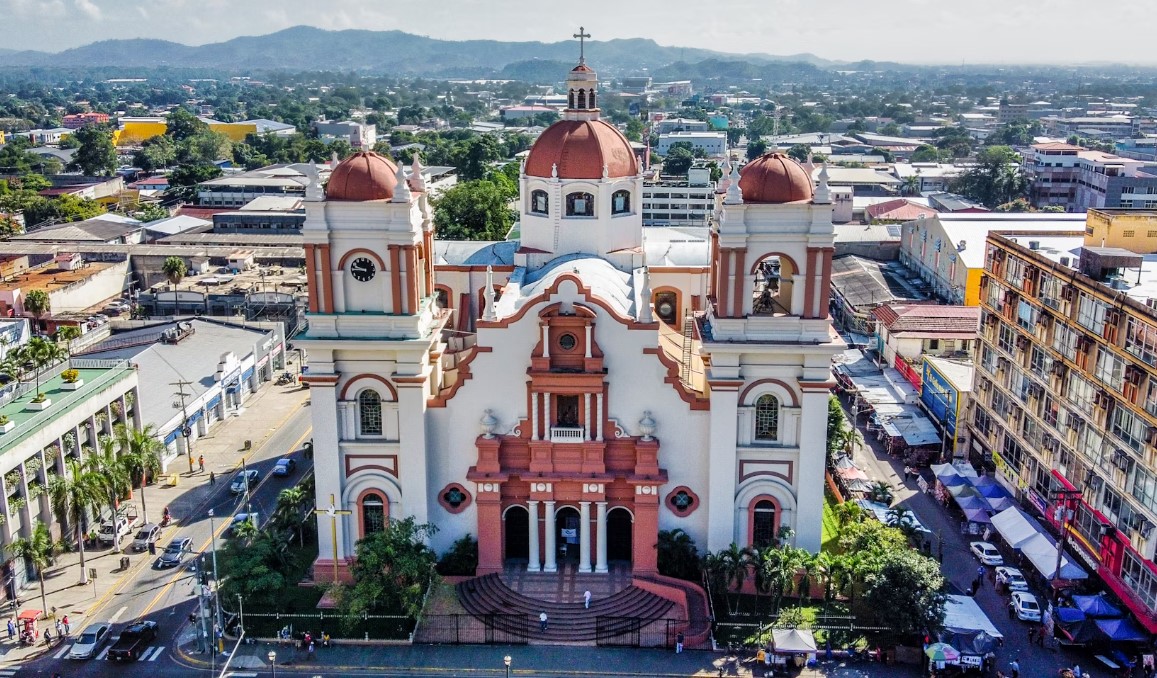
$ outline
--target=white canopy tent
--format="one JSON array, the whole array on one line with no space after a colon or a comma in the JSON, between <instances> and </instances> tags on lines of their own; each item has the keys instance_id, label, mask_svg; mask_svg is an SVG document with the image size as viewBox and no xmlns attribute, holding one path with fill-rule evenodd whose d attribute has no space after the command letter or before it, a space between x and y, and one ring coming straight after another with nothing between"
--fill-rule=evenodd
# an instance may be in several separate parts
<instances>
[{"instance_id":1,"label":"white canopy tent","mask_svg":"<svg viewBox=\"0 0 1157 678\"><path fill-rule=\"evenodd\" d=\"M956 632L983 632L994 638L1002 638L1002 635L972 597L952 594L946 596L945 608L944 627L949 630Z\"/></svg>"},{"instance_id":2,"label":"white canopy tent","mask_svg":"<svg viewBox=\"0 0 1157 678\"><path fill-rule=\"evenodd\" d=\"M1056 569L1057 546L1051 536L1042 533L1037 535L1023 544L1021 548L1022 553L1031 561L1041 575L1047 579L1053 579ZM1066 556L1062 556L1059 578L1063 580L1081 580L1089 578L1087 572L1078 565L1070 561Z\"/></svg>"},{"instance_id":3,"label":"white canopy tent","mask_svg":"<svg viewBox=\"0 0 1157 678\"><path fill-rule=\"evenodd\" d=\"M773 651L780 653L793 653L800 654L817 652L817 646L812 631L804 629L773 629L772 633L773 639Z\"/></svg>"},{"instance_id":4,"label":"white canopy tent","mask_svg":"<svg viewBox=\"0 0 1157 678\"><path fill-rule=\"evenodd\" d=\"M1017 507L1010 507L991 517L993 526L1009 546L1019 550L1020 546L1038 535L1040 531L1034 520Z\"/></svg>"}]
</instances>

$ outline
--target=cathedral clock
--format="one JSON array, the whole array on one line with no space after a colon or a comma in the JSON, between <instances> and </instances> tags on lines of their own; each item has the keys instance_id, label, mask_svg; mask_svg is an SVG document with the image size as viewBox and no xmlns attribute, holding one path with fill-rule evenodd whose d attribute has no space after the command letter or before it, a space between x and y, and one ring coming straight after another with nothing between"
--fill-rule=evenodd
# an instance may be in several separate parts
<instances>
[{"instance_id":1,"label":"cathedral clock","mask_svg":"<svg viewBox=\"0 0 1157 678\"><path fill-rule=\"evenodd\" d=\"M352 261L350 268L350 272L354 279L361 282L368 282L375 276L376 268L373 261L364 257L360 257Z\"/></svg>"}]
</instances>

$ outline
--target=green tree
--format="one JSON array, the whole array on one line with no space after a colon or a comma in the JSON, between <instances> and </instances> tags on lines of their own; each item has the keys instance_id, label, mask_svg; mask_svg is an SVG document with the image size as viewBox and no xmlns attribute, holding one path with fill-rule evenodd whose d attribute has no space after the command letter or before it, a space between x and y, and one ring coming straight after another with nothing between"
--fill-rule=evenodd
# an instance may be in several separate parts
<instances>
[{"instance_id":1,"label":"green tree","mask_svg":"<svg viewBox=\"0 0 1157 678\"><path fill-rule=\"evenodd\" d=\"M130 427L125 424L117 424L114 431L119 447L119 457L130 478L130 485L139 483L139 487L142 507L142 520L147 524L148 516L145 489L149 483L150 477L154 477L162 471L162 465L160 455L165 446L157 437L157 432L154 424L148 424L142 429Z\"/></svg>"},{"instance_id":2,"label":"green tree","mask_svg":"<svg viewBox=\"0 0 1157 678\"><path fill-rule=\"evenodd\" d=\"M658 533L657 547L657 564L660 574L690 581L697 582L701 579L700 557L693 539L682 529L662 530Z\"/></svg>"},{"instance_id":3,"label":"green tree","mask_svg":"<svg viewBox=\"0 0 1157 678\"><path fill-rule=\"evenodd\" d=\"M183 258L175 256L169 256L164 261L162 265L162 271L172 286L177 286L187 273L187 267Z\"/></svg>"},{"instance_id":4,"label":"green tree","mask_svg":"<svg viewBox=\"0 0 1157 678\"><path fill-rule=\"evenodd\" d=\"M24 232L24 228L14 216L5 213L0 215L0 238L6 239Z\"/></svg>"},{"instance_id":5,"label":"green tree","mask_svg":"<svg viewBox=\"0 0 1157 678\"><path fill-rule=\"evenodd\" d=\"M673 176L686 176L694 161L694 152L689 142L676 142L669 147L667 154L664 158L663 163L663 174Z\"/></svg>"},{"instance_id":6,"label":"green tree","mask_svg":"<svg viewBox=\"0 0 1157 678\"><path fill-rule=\"evenodd\" d=\"M169 185L174 188L189 187L222 176L223 172L220 167L209 163L181 164L169 174Z\"/></svg>"},{"instance_id":7,"label":"green tree","mask_svg":"<svg viewBox=\"0 0 1157 678\"><path fill-rule=\"evenodd\" d=\"M41 521L37 520L29 536L15 539L8 545L9 554L14 558L23 559L28 566L35 570L39 582L42 605L42 610L48 610L44 582L44 571L52 564L58 545L53 541L50 531Z\"/></svg>"},{"instance_id":8,"label":"green tree","mask_svg":"<svg viewBox=\"0 0 1157 678\"><path fill-rule=\"evenodd\" d=\"M1009 202L998 205L994 208L994 212L1015 213L1020 213L1035 212L1036 210L1026 198L1020 197Z\"/></svg>"},{"instance_id":9,"label":"green tree","mask_svg":"<svg viewBox=\"0 0 1157 678\"><path fill-rule=\"evenodd\" d=\"M911 162L939 162L941 157L940 151L934 146L927 144L921 144L914 151L910 158Z\"/></svg>"},{"instance_id":10,"label":"green tree","mask_svg":"<svg viewBox=\"0 0 1157 678\"><path fill-rule=\"evenodd\" d=\"M238 593L248 603L267 606L277 604L286 588L297 584L290 579L289 573L295 569L295 561L282 542L269 533L258 530L250 521L233 526L233 537L225 547L219 551L219 564L223 578L222 595L225 600L234 600Z\"/></svg>"},{"instance_id":11,"label":"green tree","mask_svg":"<svg viewBox=\"0 0 1157 678\"><path fill-rule=\"evenodd\" d=\"M716 554L717 562L722 571L723 580L728 590L733 590L736 594L734 601L736 608L730 611L734 615L737 611L739 598L744 583L755 563L756 554L750 549L739 547L733 542L727 549L721 551ZM729 598L729 608L732 600Z\"/></svg>"},{"instance_id":12,"label":"green tree","mask_svg":"<svg viewBox=\"0 0 1157 678\"><path fill-rule=\"evenodd\" d=\"M304 539L302 505L309 499L301 485L281 489L278 495L275 515L280 516L285 525L291 528L298 535L300 544L304 549Z\"/></svg>"},{"instance_id":13,"label":"green tree","mask_svg":"<svg viewBox=\"0 0 1157 678\"><path fill-rule=\"evenodd\" d=\"M348 614L354 617L373 612L385 612L415 617L420 612L423 598L434 574L436 555L425 543L437 531L434 525L417 523L412 515L401 520L390 520L384 530L372 533L357 542L352 572L355 583L348 592Z\"/></svg>"},{"instance_id":14,"label":"green tree","mask_svg":"<svg viewBox=\"0 0 1157 678\"><path fill-rule=\"evenodd\" d=\"M133 164L147 172L152 172L169 167L177 161L177 146L172 137L166 134L149 138L143 142L140 149L133 154Z\"/></svg>"},{"instance_id":15,"label":"green tree","mask_svg":"<svg viewBox=\"0 0 1157 678\"><path fill-rule=\"evenodd\" d=\"M911 196L919 193L922 184L921 179L918 175L910 175L901 180L901 194Z\"/></svg>"},{"instance_id":16,"label":"green tree","mask_svg":"<svg viewBox=\"0 0 1157 678\"><path fill-rule=\"evenodd\" d=\"M443 576L474 576L478 565L478 543L469 533L454 542L449 550L443 554L437 565L437 572Z\"/></svg>"},{"instance_id":17,"label":"green tree","mask_svg":"<svg viewBox=\"0 0 1157 678\"><path fill-rule=\"evenodd\" d=\"M88 580L85 551L85 537L87 530L87 522L90 508L99 503L101 494L93 476L85 470L78 460L70 457L65 459L65 473L52 478L47 487L53 512L64 531L64 526L68 526L76 541L79 552L81 575L79 584L86 584Z\"/></svg>"},{"instance_id":18,"label":"green tree","mask_svg":"<svg viewBox=\"0 0 1157 678\"><path fill-rule=\"evenodd\" d=\"M444 240L503 240L514 223L514 214L501 187L492 181L481 180L462 182L444 191L441 196L434 200L434 220L438 237Z\"/></svg>"},{"instance_id":19,"label":"green tree","mask_svg":"<svg viewBox=\"0 0 1157 678\"><path fill-rule=\"evenodd\" d=\"M117 154L112 138L112 132L107 126L99 125L88 125L75 131L75 136L80 145L68 166L88 176L108 176L115 173L117 166Z\"/></svg>"},{"instance_id":20,"label":"green tree","mask_svg":"<svg viewBox=\"0 0 1157 678\"><path fill-rule=\"evenodd\" d=\"M806 144L795 144L788 149L786 153L787 155L801 163L806 163L810 158L812 151L811 146Z\"/></svg>"},{"instance_id":21,"label":"green tree","mask_svg":"<svg viewBox=\"0 0 1157 678\"><path fill-rule=\"evenodd\" d=\"M1028 181L1020 166L1020 156L1009 146L989 146L978 151L976 164L957 178L952 184L952 190L991 208L1007 203L1024 196L1028 187Z\"/></svg>"},{"instance_id":22,"label":"green tree","mask_svg":"<svg viewBox=\"0 0 1157 678\"><path fill-rule=\"evenodd\" d=\"M184 139L177 144L177 160L183 165L210 165L219 160L233 158L232 141L222 133L207 129Z\"/></svg>"},{"instance_id":23,"label":"green tree","mask_svg":"<svg viewBox=\"0 0 1157 678\"><path fill-rule=\"evenodd\" d=\"M642 143L643 139L643 135L646 130L645 126L642 121L634 117L628 119L626 126L626 132L625 134L630 141Z\"/></svg>"},{"instance_id":24,"label":"green tree","mask_svg":"<svg viewBox=\"0 0 1157 678\"><path fill-rule=\"evenodd\" d=\"M841 449L847 441L842 437L844 432L849 426L838 397L834 396L829 396L826 433L827 447L827 463L831 464L833 456Z\"/></svg>"},{"instance_id":25,"label":"green tree","mask_svg":"<svg viewBox=\"0 0 1157 678\"><path fill-rule=\"evenodd\" d=\"M749 161L757 158L765 154L768 149L768 144L761 139L756 139L748 142L746 150L746 156Z\"/></svg>"},{"instance_id":26,"label":"green tree","mask_svg":"<svg viewBox=\"0 0 1157 678\"><path fill-rule=\"evenodd\" d=\"M880 127L878 131L879 134L887 136L899 136L902 132L900 126L893 122L890 122Z\"/></svg>"},{"instance_id":27,"label":"green tree","mask_svg":"<svg viewBox=\"0 0 1157 678\"><path fill-rule=\"evenodd\" d=\"M502 158L498 141L493 135L485 134L476 136L465 141L456 149L458 173L460 178L467 181L482 179L487 173L490 163L496 162Z\"/></svg>"},{"instance_id":28,"label":"green tree","mask_svg":"<svg viewBox=\"0 0 1157 678\"><path fill-rule=\"evenodd\" d=\"M935 633L943 627L945 608L944 580L937 562L912 550L906 548L881 554L878 571L867 577L864 601L871 608L886 618L888 625L899 634L916 635L928 632Z\"/></svg>"},{"instance_id":29,"label":"green tree","mask_svg":"<svg viewBox=\"0 0 1157 678\"><path fill-rule=\"evenodd\" d=\"M186 109L179 107L172 110L167 117L167 126L165 134L177 142L183 141L195 135L209 130L209 126Z\"/></svg>"},{"instance_id":30,"label":"green tree","mask_svg":"<svg viewBox=\"0 0 1157 678\"><path fill-rule=\"evenodd\" d=\"M107 505L110 520L115 522L119 499L131 491L131 480L124 461L119 457L117 441L111 436L102 436L99 440L98 449L89 454L84 461L87 471L92 473L102 496L102 504ZM114 553L121 553L120 538L114 540ZM98 516L103 512L98 509Z\"/></svg>"}]
</instances>

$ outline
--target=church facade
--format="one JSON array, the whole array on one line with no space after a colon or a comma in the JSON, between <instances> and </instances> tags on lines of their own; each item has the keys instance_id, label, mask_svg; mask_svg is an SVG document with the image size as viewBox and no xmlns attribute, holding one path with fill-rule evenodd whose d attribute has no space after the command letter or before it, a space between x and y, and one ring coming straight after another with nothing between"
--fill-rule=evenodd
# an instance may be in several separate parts
<instances>
[{"instance_id":1,"label":"church facade","mask_svg":"<svg viewBox=\"0 0 1157 678\"><path fill-rule=\"evenodd\" d=\"M643 228L641 221L642 173L629 141L599 116L597 75L581 60L568 76L568 110L535 143L522 167L518 240L493 243L438 241L418 161L410 171L374 153L358 153L336 166L324 191L314 183L307 193L304 233L310 290L308 332L296 342L309 351L318 504L350 513L319 517L320 549L315 578L346 578L357 540L395 518L411 516L439 527L430 544L441 553L466 533L479 541L479 574L499 571L513 562L534 572L554 572L568 563L581 572L607 572L610 563L627 562L637 572L655 572L657 533L682 528L704 552L732 544L762 546L784 537L809 550L819 550L831 356L840 346L827 317L833 234L826 181L817 188L795 161L774 153L726 171L711 228Z\"/></svg>"}]
</instances>

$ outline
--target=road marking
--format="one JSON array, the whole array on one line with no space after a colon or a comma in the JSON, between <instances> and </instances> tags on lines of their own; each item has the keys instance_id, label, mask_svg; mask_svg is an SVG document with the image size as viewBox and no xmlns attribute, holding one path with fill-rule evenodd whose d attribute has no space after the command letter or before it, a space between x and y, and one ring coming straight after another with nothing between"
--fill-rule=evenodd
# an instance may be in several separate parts
<instances>
[{"instance_id":1,"label":"road marking","mask_svg":"<svg viewBox=\"0 0 1157 678\"><path fill-rule=\"evenodd\" d=\"M53 656L54 659L61 659L71 650L72 646L71 644L64 647Z\"/></svg>"},{"instance_id":2,"label":"road marking","mask_svg":"<svg viewBox=\"0 0 1157 678\"><path fill-rule=\"evenodd\" d=\"M119 619L127 610L127 605L118 609L112 616L109 620L110 623L116 623Z\"/></svg>"},{"instance_id":3,"label":"road marking","mask_svg":"<svg viewBox=\"0 0 1157 678\"><path fill-rule=\"evenodd\" d=\"M152 662L157 660L161 655L165 649L164 646L159 646L155 648L155 652L151 655L153 656L147 658L146 661ZM149 648L146 652L146 655L149 650L154 650L153 648Z\"/></svg>"},{"instance_id":4,"label":"road marking","mask_svg":"<svg viewBox=\"0 0 1157 678\"><path fill-rule=\"evenodd\" d=\"M111 645L107 645L96 657L97 660L105 660L111 648Z\"/></svg>"},{"instance_id":5,"label":"road marking","mask_svg":"<svg viewBox=\"0 0 1157 678\"><path fill-rule=\"evenodd\" d=\"M228 678L257 678L258 674L254 672L231 672L225 675Z\"/></svg>"},{"instance_id":6,"label":"road marking","mask_svg":"<svg viewBox=\"0 0 1157 678\"><path fill-rule=\"evenodd\" d=\"M0 676L7 677L15 676L17 671L13 670L0 670Z\"/></svg>"}]
</instances>

